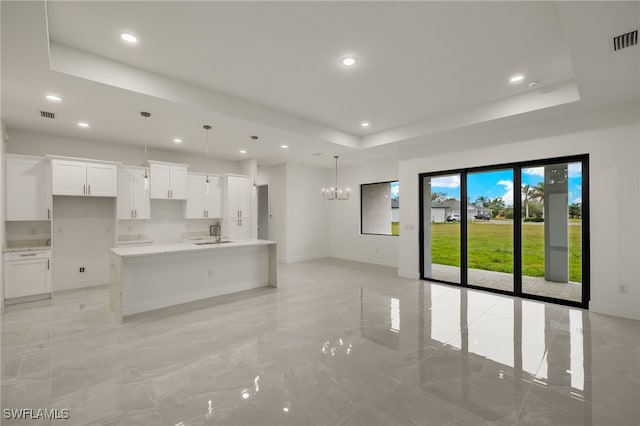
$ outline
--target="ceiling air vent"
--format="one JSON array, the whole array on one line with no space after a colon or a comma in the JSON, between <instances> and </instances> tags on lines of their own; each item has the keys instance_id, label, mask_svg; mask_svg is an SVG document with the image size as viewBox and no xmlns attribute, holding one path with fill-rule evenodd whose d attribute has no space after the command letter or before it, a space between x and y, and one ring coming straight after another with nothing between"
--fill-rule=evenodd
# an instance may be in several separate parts
<instances>
[{"instance_id":1,"label":"ceiling air vent","mask_svg":"<svg viewBox=\"0 0 640 426\"><path fill-rule=\"evenodd\" d=\"M637 45L638 41L638 29L630 32L620 35L613 37L613 50L616 51L632 46Z\"/></svg>"},{"instance_id":2,"label":"ceiling air vent","mask_svg":"<svg viewBox=\"0 0 640 426\"><path fill-rule=\"evenodd\" d=\"M45 118L54 119L55 119L55 114L51 112L44 111L40 111L41 117Z\"/></svg>"}]
</instances>

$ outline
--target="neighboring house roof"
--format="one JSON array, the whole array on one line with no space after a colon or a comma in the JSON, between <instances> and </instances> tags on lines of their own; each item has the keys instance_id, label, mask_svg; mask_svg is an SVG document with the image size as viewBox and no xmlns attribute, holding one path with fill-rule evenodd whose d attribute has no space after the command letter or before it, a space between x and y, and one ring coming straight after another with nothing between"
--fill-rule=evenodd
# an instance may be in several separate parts
<instances>
[{"instance_id":1,"label":"neighboring house roof","mask_svg":"<svg viewBox=\"0 0 640 426\"><path fill-rule=\"evenodd\" d=\"M436 203L432 204L432 207L441 207L449 209L459 209L460 207L460 202L457 200L445 200L445 201L438 203Z\"/></svg>"},{"instance_id":2,"label":"neighboring house roof","mask_svg":"<svg viewBox=\"0 0 640 426\"><path fill-rule=\"evenodd\" d=\"M399 199L393 199L392 197L391 202L391 208L399 208Z\"/></svg>"}]
</instances>

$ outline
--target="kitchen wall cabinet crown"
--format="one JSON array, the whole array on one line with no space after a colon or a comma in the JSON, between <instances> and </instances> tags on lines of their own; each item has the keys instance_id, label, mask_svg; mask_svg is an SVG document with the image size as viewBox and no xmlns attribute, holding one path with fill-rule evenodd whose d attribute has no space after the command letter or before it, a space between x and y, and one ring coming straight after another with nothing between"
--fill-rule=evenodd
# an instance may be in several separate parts
<instances>
[{"instance_id":1,"label":"kitchen wall cabinet crown","mask_svg":"<svg viewBox=\"0 0 640 426\"><path fill-rule=\"evenodd\" d=\"M216 176L208 175L209 180L209 187L207 192L206 175L201 173L188 173L188 185L187 200L185 204L185 213L184 217L188 219L213 218L223 218L222 209L222 180L220 176Z\"/></svg>"},{"instance_id":2,"label":"kitchen wall cabinet crown","mask_svg":"<svg viewBox=\"0 0 640 426\"><path fill-rule=\"evenodd\" d=\"M105 161L79 159L64 157L52 157L51 163L52 177L52 195L58 195L104 197L117 197L117 163Z\"/></svg>"},{"instance_id":3,"label":"kitchen wall cabinet crown","mask_svg":"<svg viewBox=\"0 0 640 426\"><path fill-rule=\"evenodd\" d=\"M50 163L46 158L41 157L6 154L6 208L5 219L9 221L46 220L51 219L51 194Z\"/></svg>"},{"instance_id":4,"label":"kitchen wall cabinet crown","mask_svg":"<svg viewBox=\"0 0 640 426\"><path fill-rule=\"evenodd\" d=\"M118 170L118 192L117 205L118 219L150 219L150 196L149 189L144 187L145 168L140 167L120 166Z\"/></svg>"},{"instance_id":5,"label":"kitchen wall cabinet crown","mask_svg":"<svg viewBox=\"0 0 640 426\"><path fill-rule=\"evenodd\" d=\"M189 165L163 162L148 160L150 167L150 199L166 199L187 200L187 172Z\"/></svg>"},{"instance_id":6,"label":"kitchen wall cabinet crown","mask_svg":"<svg viewBox=\"0 0 640 426\"><path fill-rule=\"evenodd\" d=\"M251 215L251 186L249 177L240 175L225 175L224 205L226 210L226 221L227 234L230 240L241 240L251 238L251 223L250 219Z\"/></svg>"}]
</instances>

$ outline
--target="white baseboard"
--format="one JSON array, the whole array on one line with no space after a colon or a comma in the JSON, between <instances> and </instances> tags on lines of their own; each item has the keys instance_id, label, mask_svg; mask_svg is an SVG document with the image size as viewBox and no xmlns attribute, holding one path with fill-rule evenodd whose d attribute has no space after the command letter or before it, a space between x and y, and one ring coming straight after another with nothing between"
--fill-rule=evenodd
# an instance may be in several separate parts
<instances>
[{"instance_id":1,"label":"white baseboard","mask_svg":"<svg viewBox=\"0 0 640 426\"><path fill-rule=\"evenodd\" d=\"M344 260L360 262L378 265L392 267L397 268L397 263L392 261L382 261L379 259L355 256L350 256L338 254L331 254L330 257Z\"/></svg>"},{"instance_id":2,"label":"white baseboard","mask_svg":"<svg viewBox=\"0 0 640 426\"><path fill-rule=\"evenodd\" d=\"M103 277L99 277L83 280L74 281L60 282L54 283L53 287L53 291L68 290L95 286L102 285L109 283L109 279L108 275Z\"/></svg>"},{"instance_id":3,"label":"white baseboard","mask_svg":"<svg viewBox=\"0 0 640 426\"><path fill-rule=\"evenodd\" d=\"M401 277L418 280L419 279L420 279L420 273L412 270L403 269L399 269L398 272L398 276Z\"/></svg>"},{"instance_id":4,"label":"white baseboard","mask_svg":"<svg viewBox=\"0 0 640 426\"><path fill-rule=\"evenodd\" d=\"M589 309L591 312L598 313L636 320L640 320L640 310L629 307L620 306L606 303L590 302Z\"/></svg>"},{"instance_id":5,"label":"white baseboard","mask_svg":"<svg viewBox=\"0 0 640 426\"><path fill-rule=\"evenodd\" d=\"M329 257L328 254L324 253L318 253L316 254L312 254L303 256L299 256L289 257L285 259L284 258L284 263L293 263L311 260L320 259L324 258Z\"/></svg>"}]
</instances>

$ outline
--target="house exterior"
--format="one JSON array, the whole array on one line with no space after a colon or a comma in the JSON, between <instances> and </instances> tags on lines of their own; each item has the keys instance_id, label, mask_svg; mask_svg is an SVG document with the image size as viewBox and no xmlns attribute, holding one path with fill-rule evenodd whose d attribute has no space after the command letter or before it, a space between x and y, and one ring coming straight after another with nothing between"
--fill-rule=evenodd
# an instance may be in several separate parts
<instances>
[{"instance_id":1,"label":"house exterior","mask_svg":"<svg viewBox=\"0 0 640 426\"><path fill-rule=\"evenodd\" d=\"M454 214L460 214L460 201L456 200L446 200L442 202L432 204L431 209L431 219L432 223L441 223L446 222L447 216ZM467 207L467 220L473 220L476 215L481 214L485 214L491 216L491 209L486 207L469 204Z\"/></svg>"}]
</instances>

